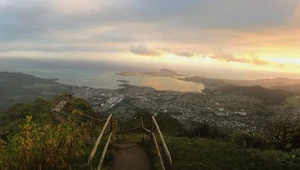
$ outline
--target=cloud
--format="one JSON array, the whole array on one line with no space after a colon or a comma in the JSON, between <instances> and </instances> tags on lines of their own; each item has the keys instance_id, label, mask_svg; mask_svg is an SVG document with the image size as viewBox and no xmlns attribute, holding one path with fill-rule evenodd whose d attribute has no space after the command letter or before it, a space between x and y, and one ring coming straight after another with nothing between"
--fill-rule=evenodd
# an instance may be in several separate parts
<instances>
[{"instance_id":1,"label":"cloud","mask_svg":"<svg viewBox=\"0 0 300 170\"><path fill-rule=\"evenodd\" d=\"M250 59L251 62L250 63L257 65L267 65L271 63L261 58L255 54L247 54L250 55L251 58Z\"/></svg>"},{"instance_id":2,"label":"cloud","mask_svg":"<svg viewBox=\"0 0 300 170\"><path fill-rule=\"evenodd\" d=\"M191 52L186 50L181 50L174 53L177 54L175 55L186 57L191 57L197 55Z\"/></svg>"},{"instance_id":3,"label":"cloud","mask_svg":"<svg viewBox=\"0 0 300 170\"><path fill-rule=\"evenodd\" d=\"M142 55L147 56L159 56L163 54L163 52L159 50L149 47L146 45L142 43L135 45L131 45L130 48L130 52L134 54Z\"/></svg>"},{"instance_id":4,"label":"cloud","mask_svg":"<svg viewBox=\"0 0 300 170\"><path fill-rule=\"evenodd\" d=\"M222 61L229 62L236 62L252 64L257 65L267 65L271 63L261 58L257 55L253 53L247 53L242 55L236 56L232 54L224 52L225 51L219 50L217 51L215 51L212 55L208 55L208 57Z\"/></svg>"},{"instance_id":5,"label":"cloud","mask_svg":"<svg viewBox=\"0 0 300 170\"><path fill-rule=\"evenodd\" d=\"M296 5L295 9L291 18L291 25L292 27L296 27L300 25L300 3L299 1L297 5Z\"/></svg>"},{"instance_id":6,"label":"cloud","mask_svg":"<svg viewBox=\"0 0 300 170\"><path fill-rule=\"evenodd\" d=\"M295 59L299 45L299 27L300 5L299 0L238 0L219 1L215 0L174 0L170 1L154 0L55 0L0 0L0 52L19 51L38 51L51 54L58 53L83 51L96 52L108 52L115 54L128 51L129 46L131 53L146 56L158 56L169 53L184 57L199 57L208 56L219 61L249 63L256 65L266 65L269 63L258 56L246 51L254 51L265 56L273 56L269 53L284 56L291 52ZM222 48L227 52L211 50L216 46ZM145 44L150 44L158 48L150 47ZM161 50L163 49L176 49L174 50ZM71 57L60 55L67 58Z\"/></svg>"},{"instance_id":7,"label":"cloud","mask_svg":"<svg viewBox=\"0 0 300 170\"><path fill-rule=\"evenodd\" d=\"M51 0L53 1L49 1L50 7L54 12L57 12L65 16L73 16L84 15L92 13L96 11L97 10L101 10L101 8L105 8L111 1L95 0Z\"/></svg>"},{"instance_id":8,"label":"cloud","mask_svg":"<svg viewBox=\"0 0 300 170\"><path fill-rule=\"evenodd\" d=\"M180 50L180 49L175 50L175 52L171 52L173 51L168 49L166 50L159 50L152 48L151 48L146 45L142 43L141 44L133 45L131 47L130 52L134 54L149 56L160 56L165 53L168 54L174 54L181 57L194 57L209 58L221 61L228 62L234 62L250 64L257 65L268 65L271 63L270 62L264 59L263 59L254 53L245 53L237 55L231 54L219 49L215 50L211 53L196 53L189 51L185 49Z\"/></svg>"}]
</instances>

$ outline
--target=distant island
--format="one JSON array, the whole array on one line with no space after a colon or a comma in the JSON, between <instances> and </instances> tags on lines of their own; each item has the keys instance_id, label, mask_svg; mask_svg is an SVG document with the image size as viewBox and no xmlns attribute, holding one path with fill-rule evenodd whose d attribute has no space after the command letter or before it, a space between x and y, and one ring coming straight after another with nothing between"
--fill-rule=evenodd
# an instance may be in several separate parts
<instances>
[{"instance_id":1,"label":"distant island","mask_svg":"<svg viewBox=\"0 0 300 170\"><path fill-rule=\"evenodd\" d=\"M118 72L115 74L122 76L145 76L162 77L177 77L188 76L168 69L162 69L156 72Z\"/></svg>"},{"instance_id":2,"label":"distant island","mask_svg":"<svg viewBox=\"0 0 300 170\"><path fill-rule=\"evenodd\" d=\"M169 77L177 79L183 81L198 83L204 84L206 87L211 88L226 87L231 85L234 86L259 86L270 89L280 89L300 94L300 79L280 78L270 78L251 80L236 80L226 79L210 78L202 76L191 76L179 73L175 71L167 69L162 69L156 72L118 72L115 74L122 76L142 76L163 77Z\"/></svg>"},{"instance_id":3,"label":"distant island","mask_svg":"<svg viewBox=\"0 0 300 170\"><path fill-rule=\"evenodd\" d=\"M130 81L126 80L117 80L117 82L118 82L126 84L130 83Z\"/></svg>"},{"instance_id":4,"label":"distant island","mask_svg":"<svg viewBox=\"0 0 300 170\"><path fill-rule=\"evenodd\" d=\"M183 81L198 83L204 84L207 88L211 88L226 87L231 85L234 86L259 86L270 89L280 89L285 90L291 92L300 94L300 79L280 78L270 78L251 80L236 80L226 79L210 78L202 76L191 76L179 73L175 71L167 69L162 69L156 72L118 72L115 74L122 76L138 76L143 77L141 76L163 77L169 77L177 79Z\"/></svg>"}]
</instances>

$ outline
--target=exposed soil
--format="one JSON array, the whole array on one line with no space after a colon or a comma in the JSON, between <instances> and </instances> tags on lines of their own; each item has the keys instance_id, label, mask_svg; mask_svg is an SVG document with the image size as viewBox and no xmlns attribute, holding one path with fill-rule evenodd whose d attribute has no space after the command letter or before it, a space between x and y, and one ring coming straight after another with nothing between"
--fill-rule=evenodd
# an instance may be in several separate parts
<instances>
[{"instance_id":1,"label":"exposed soil","mask_svg":"<svg viewBox=\"0 0 300 170\"><path fill-rule=\"evenodd\" d=\"M132 143L128 144L119 144L116 146L117 150L116 151L114 154L114 159L113 163L112 170L150 170L150 163L147 155L143 147L143 146L140 145L136 143Z\"/></svg>"}]
</instances>

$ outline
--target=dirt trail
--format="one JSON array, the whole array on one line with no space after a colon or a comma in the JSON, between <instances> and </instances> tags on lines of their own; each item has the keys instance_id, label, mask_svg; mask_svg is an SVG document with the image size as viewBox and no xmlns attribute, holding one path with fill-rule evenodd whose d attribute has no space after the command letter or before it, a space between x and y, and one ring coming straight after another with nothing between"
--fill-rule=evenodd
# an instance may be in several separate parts
<instances>
[{"instance_id":1,"label":"dirt trail","mask_svg":"<svg viewBox=\"0 0 300 170\"><path fill-rule=\"evenodd\" d=\"M147 155L145 151L144 150L143 146L140 145L136 143L132 143L130 144L121 144L117 145L117 150L115 154L114 155L114 159L113 163L112 170L150 170L150 163Z\"/></svg>"}]
</instances>

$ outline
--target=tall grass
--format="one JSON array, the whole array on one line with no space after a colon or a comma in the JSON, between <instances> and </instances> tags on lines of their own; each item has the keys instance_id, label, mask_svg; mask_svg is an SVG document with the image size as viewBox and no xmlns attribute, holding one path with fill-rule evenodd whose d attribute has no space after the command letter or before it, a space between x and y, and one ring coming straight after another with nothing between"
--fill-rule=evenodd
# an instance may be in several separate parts
<instances>
[{"instance_id":1,"label":"tall grass","mask_svg":"<svg viewBox=\"0 0 300 170\"><path fill-rule=\"evenodd\" d=\"M16 169L20 170L37 169L67 169L71 168L73 169L77 166L76 161L83 155L84 143L87 132L85 126L83 125L78 126L75 122L68 120L59 124L45 124L43 125L32 122L32 117L28 115L24 124L20 126L20 132L14 136L10 136L7 141L0 141L0 168L9 170Z\"/></svg>"}]
</instances>

